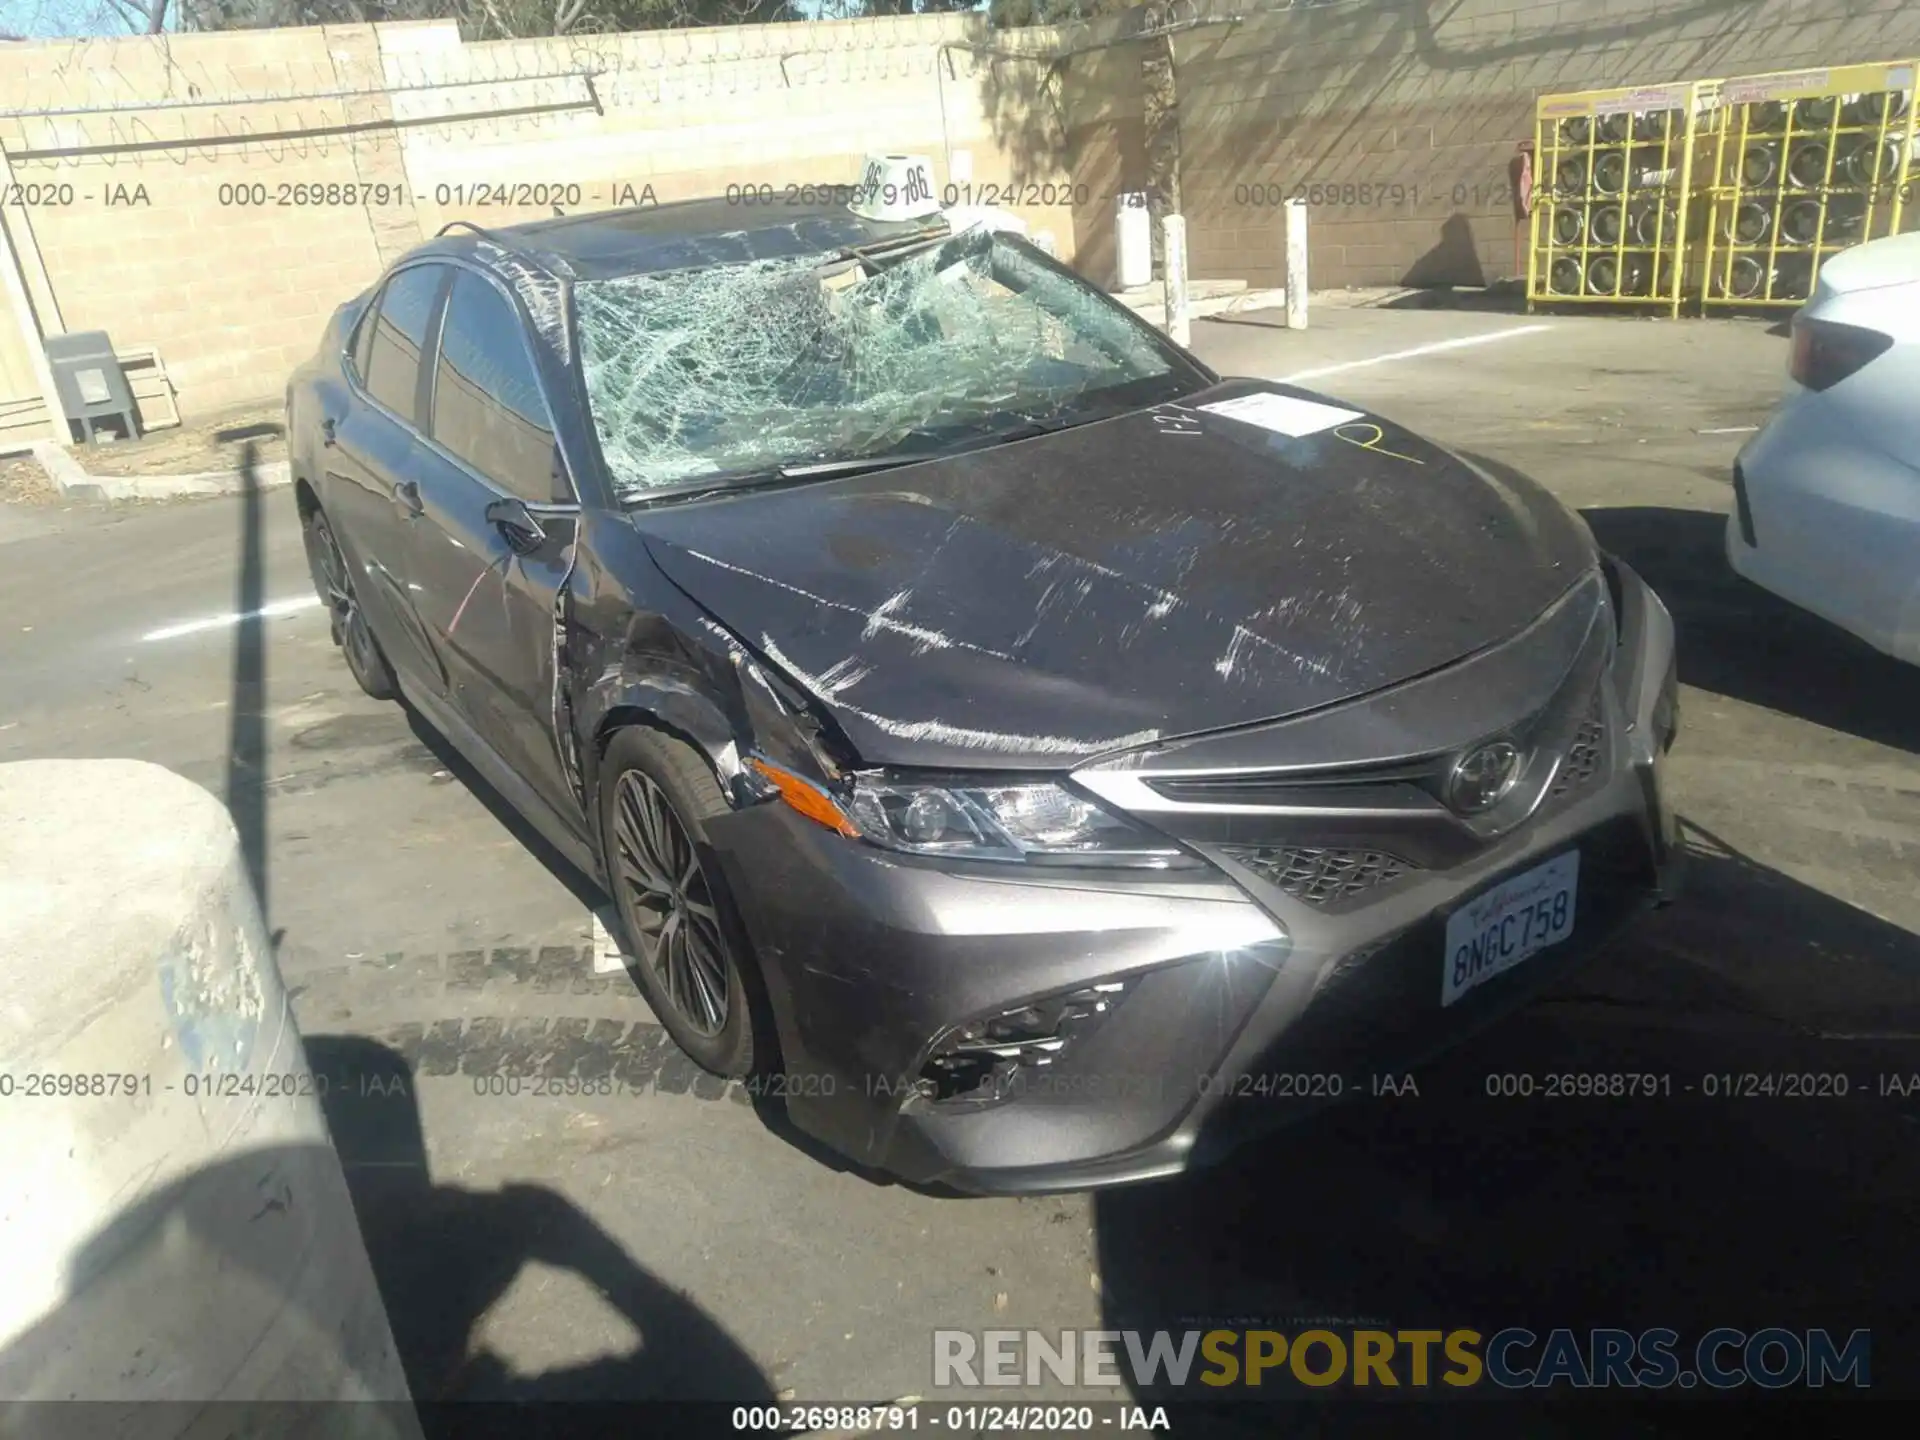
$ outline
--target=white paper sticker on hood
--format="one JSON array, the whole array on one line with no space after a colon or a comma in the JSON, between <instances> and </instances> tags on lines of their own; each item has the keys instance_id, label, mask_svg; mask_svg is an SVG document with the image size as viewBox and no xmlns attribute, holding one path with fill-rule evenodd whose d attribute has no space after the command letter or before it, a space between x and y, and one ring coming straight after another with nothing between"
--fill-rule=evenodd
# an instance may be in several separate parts
<instances>
[{"instance_id":1,"label":"white paper sticker on hood","mask_svg":"<svg viewBox=\"0 0 1920 1440\"><path fill-rule=\"evenodd\" d=\"M1259 393L1203 405L1197 408L1292 437L1302 437L1331 429L1364 418L1363 413L1289 396L1267 393Z\"/></svg>"}]
</instances>

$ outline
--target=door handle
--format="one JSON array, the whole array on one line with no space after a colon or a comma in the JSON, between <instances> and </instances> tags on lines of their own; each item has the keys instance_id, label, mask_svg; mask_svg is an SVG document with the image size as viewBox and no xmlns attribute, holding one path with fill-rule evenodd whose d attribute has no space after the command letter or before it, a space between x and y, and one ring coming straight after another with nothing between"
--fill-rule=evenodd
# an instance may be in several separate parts
<instances>
[{"instance_id":1,"label":"door handle","mask_svg":"<svg viewBox=\"0 0 1920 1440\"><path fill-rule=\"evenodd\" d=\"M424 508L421 498L418 483L414 481L403 481L395 484L392 491L394 503L408 518L414 518L423 513Z\"/></svg>"},{"instance_id":2,"label":"door handle","mask_svg":"<svg viewBox=\"0 0 1920 1440\"><path fill-rule=\"evenodd\" d=\"M323 446L332 447L336 444L336 432L337 422L333 416L322 416L320 423L320 435Z\"/></svg>"}]
</instances>

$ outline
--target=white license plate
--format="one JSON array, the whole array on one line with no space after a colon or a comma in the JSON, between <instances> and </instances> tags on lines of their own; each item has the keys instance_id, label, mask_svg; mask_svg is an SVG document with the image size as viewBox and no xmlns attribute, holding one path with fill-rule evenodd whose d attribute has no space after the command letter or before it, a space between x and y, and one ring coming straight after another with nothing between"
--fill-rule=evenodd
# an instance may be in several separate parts
<instances>
[{"instance_id":1,"label":"white license plate","mask_svg":"<svg viewBox=\"0 0 1920 1440\"><path fill-rule=\"evenodd\" d=\"M1446 1007L1475 987L1490 980L1571 935L1575 922L1579 851L1570 851L1505 881L1462 906L1447 921L1441 1004Z\"/></svg>"}]
</instances>

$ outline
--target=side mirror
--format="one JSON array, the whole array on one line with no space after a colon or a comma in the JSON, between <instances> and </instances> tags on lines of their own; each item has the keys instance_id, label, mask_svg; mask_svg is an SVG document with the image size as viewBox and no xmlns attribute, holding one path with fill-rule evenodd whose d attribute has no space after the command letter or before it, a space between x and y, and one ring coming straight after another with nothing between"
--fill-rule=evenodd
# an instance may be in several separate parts
<instances>
[{"instance_id":1,"label":"side mirror","mask_svg":"<svg viewBox=\"0 0 1920 1440\"><path fill-rule=\"evenodd\" d=\"M514 553L524 555L533 553L547 542L546 532L525 502L518 498L501 498L490 503L484 513L486 521L497 529Z\"/></svg>"}]
</instances>

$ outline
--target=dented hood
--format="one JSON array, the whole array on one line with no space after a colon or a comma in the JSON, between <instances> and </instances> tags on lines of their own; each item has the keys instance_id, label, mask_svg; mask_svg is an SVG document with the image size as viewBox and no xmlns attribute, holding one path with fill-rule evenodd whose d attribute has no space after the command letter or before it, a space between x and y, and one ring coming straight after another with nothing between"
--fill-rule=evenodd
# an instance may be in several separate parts
<instances>
[{"instance_id":1,"label":"dented hood","mask_svg":"<svg viewBox=\"0 0 1920 1440\"><path fill-rule=\"evenodd\" d=\"M747 646L818 700L869 764L968 768L1059 768L1159 739L1292 716L1423 674L1515 635L1595 563L1586 527L1536 484L1489 476L1383 419L1256 400L1263 413L1234 417L1205 407L1255 394L1318 401L1301 390L1237 380L1171 405L1005 445L874 474L641 513L635 517L661 570Z\"/></svg>"}]
</instances>

